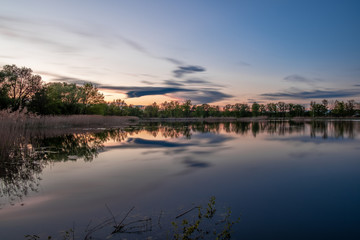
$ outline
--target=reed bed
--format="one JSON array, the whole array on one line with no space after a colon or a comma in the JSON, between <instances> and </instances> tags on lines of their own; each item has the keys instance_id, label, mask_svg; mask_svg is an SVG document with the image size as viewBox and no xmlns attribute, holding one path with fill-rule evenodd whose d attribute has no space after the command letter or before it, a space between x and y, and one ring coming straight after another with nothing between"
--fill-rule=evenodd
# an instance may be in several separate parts
<instances>
[{"instance_id":1,"label":"reed bed","mask_svg":"<svg viewBox=\"0 0 360 240\"><path fill-rule=\"evenodd\" d=\"M30 114L25 111L19 112L12 112L5 110L0 112L0 161L8 158L15 148L26 148L31 145L32 139L38 138L51 137L66 134L86 132L101 130L105 128L121 128L138 123L138 117L101 116L93 115L80 115L58 116L37 116L33 114Z\"/></svg>"}]
</instances>

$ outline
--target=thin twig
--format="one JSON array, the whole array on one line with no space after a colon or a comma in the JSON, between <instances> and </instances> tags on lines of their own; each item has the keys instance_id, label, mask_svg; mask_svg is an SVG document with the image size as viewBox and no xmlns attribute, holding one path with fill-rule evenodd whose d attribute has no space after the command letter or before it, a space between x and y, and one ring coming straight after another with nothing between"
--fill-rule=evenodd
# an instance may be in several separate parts
<instances>
[{"instance_id":1,"label":"thin twig","mask_svg":"<svg viewBox=\"0 0 360 240\"><path fill-rule=\"evenodd\" d=\"M162 228L160 222L163 212L161 209L160 214L158 220L158 225L161 230Z\"/></svg>"},{"instance_id":2,"label":"thin twig","mask_svg":"<svg viewBox=\"0 0 360 240\"><path fill-rule=\"evenodd\" d=\"M196 206L192 208L179 215L174 218L177 219L192 211L197 208L198 208L200 207Z\"/></svg>"},{"instance_id":3,"label":"thin twig","mask_svg":"<svg viewBox=\"0 0 360 240\"><path fill-rule=\"evenodd\" d=\"M119 224L120 226L128 216L134 209L136 207L133 206L128 212Z\"/></svg>"},{"instance_id":4,"label":"thin twig","mask_svg":"<svg viewBox=\"0 0 360 240\"><path fill-rule=\"evenodd\" d=\"M109 205L105 204L106 207L109 212L113 218L114 224L117 225L115 216L113 214L111 210L108 206Z\"/></svg>"},{"instance_id":5,"label":"thin twig","mask_svg":"<svg viewBox=\"0 0 360 240\"><path fill-rule=\"evenodd\" d=\"M124 227L123 223L130 213L135 207L132 207L127 213L124 217L120 223L114 226L115 228L115 230L111 233L113 234L121 231Z\"/></svg>"},{"instance_id":6,"label":"thin twig","mask_svg":"<svg viewBox=\"0 0 360 240\"><path fill-rule=\"evenodd\" d=\"M73 237L73 240L75 240L75 222L73 222L73 229L72 233Z\"/></svg>"}]
</instances>

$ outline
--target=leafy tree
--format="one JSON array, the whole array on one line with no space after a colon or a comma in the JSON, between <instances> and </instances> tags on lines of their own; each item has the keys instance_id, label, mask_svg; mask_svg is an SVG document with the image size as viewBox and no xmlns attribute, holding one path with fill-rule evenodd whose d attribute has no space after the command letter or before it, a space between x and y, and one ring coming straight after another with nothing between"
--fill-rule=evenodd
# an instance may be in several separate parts
<instances>
[{"instance_id":1,"label":"leafy tree","mask_svg":"<svg viewBox=\"0 0 360 240\"><path fill-rule=\"evenodd\" d=\"M223 113L224 117L230 117L234 114L232 112L232 108L233 108L231 104L227 104L223 109Z\"/></svg>"},{"instance_id":2,"label":"leafy tree","mask_svg":"<svg viewBox=\"0 0 360 240\"><path fill-rule=\"evenodd\" d=\"M8 96L11 100L11 106L13 110L22 109L24 108L26 104L32 97L37 92L42 88L42 83L40 75L33 75L31 69L25 67L19 68L15 65L5 65L1 71L0 77L0 81L2 85L2 94L4 94L4 91L7 92Z\"/></svg>"},{"instance_id":3,"label":"leafy tree","mask_svg":"<svg viewBox=\"0 0 360 240\"><path fill-rule=\"evenodd\" d=\"M253 117L254 115L255 117L260 115L260 105L258 103L254 102L252 105L251 109Z\"/></svg>"},{"instance_id":4,"label":"leafy tree","mask_svg":"<svg viewBox=\"0 0 360 240\"><path fill-rule=\"evenodd\" d=\"M340 101L336 100L334 106L333 111L332 109L332 114L338 117L342 117L345 116L346 113L345 104L343 101Z\"/></svg>"},{"instance_id":5,"label":"leafy tree","mask_svg":"<svg viewBox=\"0 0 360 240\"><path fill-rule=\"evenodd\" d=\"M152 105L149 105L145 107L144 112L144 117L158 117L159 115L159 107L155 101Z\"/></svg>"},{"instance_id":6,"label":"leafy tree","mask_svg":"<svg viewBox=\"0 0 360 240\"><path fill-rule=\"evenodd\" d=\"M104 103L104 95L100 93L99 92L96 86L95 86L91 83L87 83L80 87L79 88L80 93L79 95L80 97L79 102L85 105L95 104Z\"/></svg>"},{"instance_id":7,"label":"leafy tree","mask_svg":"<svg viewBox=\"0 0 360 240\"><path fill-rule=\"evenodd\" d=\"M283 102L278 102L277 105L277 107L279 111L279 116L281 117L285 117L286 107L287 109L287 104Z\"/></svg>"},{"instance_id":8,"label":"leafy tree","mask_svg":"<svg viewBox=\"0 0 360 240\"><path fill-rule=\"evenodd\" d=\"M276 116L278 111L277 106L275 103L268 103L266 106L266 108L268 112L269 115L273 117Z\"/></svg>"},{"instance_id":9,"label":"leafy tree","mask_svg":"<svg viewBox=\"0 0 360 240\"><path fill-rule=\"evenodd\" d=\"M3 109L8 108L10 104L10 98L8 96L8 86L5 84L2 83L5 81L1 79L3 79L2 75L3 75L2 71L0 71L0 110Z\"/></svg>"},{"instance_id":10,"label":"leafy tree","mask_svg":"<svg viewBox=\"0 0 360 240\"><path fill-rule=\"evenodd\" d=\"M143 115L143 111L139 108L141 107L137 106L130 105L126 108L125 115L128 116L133 116L142 117Z\"/></svg>"},{"instance_id":11,"label":"leafy tree","mask_svg":"<svg viewBox=\"0 0 360 240\"><path fill-rule=\"evenodd\" d=\"M244 104L236 103L237 104L233 105L233 110L232 110L234 113L236 117L245 117L249 115L250 113L250 108L248 104Z\"/></svg>"},{"instance_id":12,"label":"leafy tree","mask_svg":"<svg viewBox=\"0 0 360 240\"><path fill-rule=\"evenodd\" d=\"M304 116L305 112L305 107L299 104L295 104L292 109L293 113L292 111L291 116L295 116L297 117Z\"/></svg>"},{"instance_id":13,"label":"leafy tree","mask_svg":"<svg viewBox=\"0 0 360 240\"><path fill-rule=\"evenodd\" d=\"M324 103L320 104L321 103L317 103L313 101L311 101L310 106L310 111L312 116L315 117L321 116L325 116L327 112L327 105L324 105ZM326 101L325 103L327 103Z\"/></svg>"},{"instance_id":14,"label":"leafy tree","mask_svg":"<svg viewBox=\"0 0 360 240\"><path fill-rule=\"evenodd\" d=\"M347 101L349 102L345 103L345 107L346 115L349 116L353 116L355 113L355 108L356 104L354 100L349 100Z\"/></svg>"},{"instance_id":15,"label":"leafy tree","mask_svg":"<svg viewBox=\"0 0 360 240\"><path fill-rule=\"evenodd\" d=\"M101 115L106 115L107 109L108 108L107 104L103 103L100 103L96 104L92 104L86 107L86 114Z\"/></svg>"},{"instance_id":16,"label":"leafy tree","mask_svg":"<svg viewBox=\"0 0 360 240\"><path fill-rule=\"evenodd\" d=\"M260 114L263 115L265 115L266 111L266 106L264 104L260 104L260 108L259 111L260 109Z\"/></svg>"},{"instance_id":17,"label":"leafy tree","mask_svg":"<svg viewBox=\"0 0 360 240\"><path fill-rule=\"evenodd\" d=\"M182 106L183 114L184 117L190 117L191 113L191 111L192 105L191 100L186 100L183 104Z\"/></svg>"}]
</instances>

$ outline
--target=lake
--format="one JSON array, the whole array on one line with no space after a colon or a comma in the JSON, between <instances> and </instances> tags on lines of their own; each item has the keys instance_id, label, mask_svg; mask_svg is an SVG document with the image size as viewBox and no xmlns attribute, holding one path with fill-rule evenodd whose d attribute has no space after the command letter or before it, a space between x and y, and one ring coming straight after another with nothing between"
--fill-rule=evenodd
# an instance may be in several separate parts
<instances>
[{"instance_id":1,"label":"lake","mask_svg":"<svg viewBox=\"0 0 360 240\"><path fill-rule=\"evenodd\" d=\"M207 123L154 123L129 127L124 129L100 130L35 139L23 154L29 161L11 159L0 164L0 178L0 239L24 239L25 234L36 234L44 238L49 235L59 236L63 230L74 229L77 236L84 236L83 232L114 216L119 221L134 207L125 220L127 221L152 218L152 226L136 234L114 234L110 239L146 239L148 235L156 239L166 239L165 232L172 228L170 224L174 217L197 205L206 205L211 196L215 196L217 209L220 213L230 206L233 218L241 217L239 223L234 225L233 239L360 239L360 121L316 121L312 122L267 121L263 122ZM111 232L112 226L97 230L94 239L105 239Z\"/></svg>"}]
</instances>

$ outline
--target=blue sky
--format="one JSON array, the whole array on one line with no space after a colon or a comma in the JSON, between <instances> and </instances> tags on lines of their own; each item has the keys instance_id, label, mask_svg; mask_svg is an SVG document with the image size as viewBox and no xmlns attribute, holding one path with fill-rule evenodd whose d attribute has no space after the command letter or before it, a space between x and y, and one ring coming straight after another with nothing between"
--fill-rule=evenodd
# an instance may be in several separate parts
<instances>
[{"instance_id":1,"label":"blue sky","mask_svg":"<svg viewBox=\"0 0 360 240\"><path fill-rule=\"evenodd\" d=\"M308 103L312 100L360 99L360 2L347 0L339 1L306 0L298 1L273 0L223 1L78 1L12 1L2 0L0 11L0 66L7 64L30 67L46 81L62 81L79 83L92 82L102 90L108 99L120 98L132 104L147 104L156 101L192 99L194 103L210 103L222 105L237 102L244 103L278 101Z\"/></svg>"}]
</instances>

